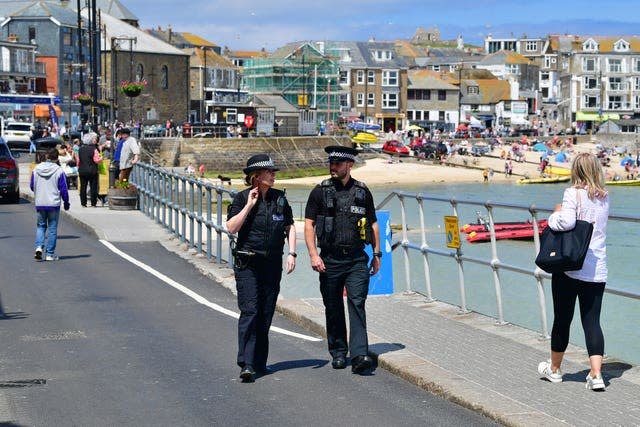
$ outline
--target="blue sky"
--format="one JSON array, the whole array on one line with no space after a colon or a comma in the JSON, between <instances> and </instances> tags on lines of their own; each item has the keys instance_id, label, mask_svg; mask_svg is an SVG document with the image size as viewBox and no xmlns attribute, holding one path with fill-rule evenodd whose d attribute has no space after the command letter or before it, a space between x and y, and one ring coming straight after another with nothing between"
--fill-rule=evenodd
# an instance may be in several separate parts
<instances>
[{"instance_id":1,"label":"blue sky","mask_svg":"<svg viewBox=\"0 0 640 427\"><path fill-rule=\"evenodd\" d=\"M175 31L185 31L200 35L221 46L242 50L275 49L288 42L304 40L347 40L364 41L372 37L378 40L391 40L411 37L417 27L439 27L443 39L455 39L460 33L466 42L480 45L485 36L490 33L495 37L522 36L537 37L549 34L612 35L640 35L640 5L638 0L619 0L607 2L600 0L543 0L531 1L509 0L348 0L225 0L121 0L140 20L141 27L146 28L171 25Z\"/></svg>"}]
</instances>

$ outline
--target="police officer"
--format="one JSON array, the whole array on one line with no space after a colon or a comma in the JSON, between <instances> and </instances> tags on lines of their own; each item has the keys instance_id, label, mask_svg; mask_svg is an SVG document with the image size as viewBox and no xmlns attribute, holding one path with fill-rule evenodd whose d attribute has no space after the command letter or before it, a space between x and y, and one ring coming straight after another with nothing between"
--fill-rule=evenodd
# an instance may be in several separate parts
<instances>
[{"instance_id":1,"label":"police officer","mask_svg":"<svg viewBox=\"0 0 640 427\"><path fill-rule=\"evenodd\" d=\"M270 372L266 366L269 348L268 335L279 292L282 272L282 259L285 237L288 241L289 251L286 260L287 275L294 270L296 258L296 235L292 211L283 191L273 189L277 169L271 158L264 153L249 157L246 168L242 170L246 176L245 181L249 188L236 194L229 208L226 226L229 232L238 234L233 251L238 304L240 311L238 330L239 349L236 363L241 367L240 378L245 382L253 382L256 374L265 374Z\"/></svg>"},{"instance_id":2,"label":"police officer","mask_svg":"<svg viewBox=\"0 0 640 427\"><path fill-rule=\"evenodd\" d=\"M368 355L365 304L368 293L370 275L378 272L381 258L379 232L372 195L365 184L352 178L350 174L357 154L356 149L340 146L329 146L324 149L328 154L330 177L315 187L310 194L306 205L304 234L312 268L320 274L320 288L325 308L328 348L332 358L332 368L343 369L347 366L346 356L350 346L352 372L361 374L372 366L372 360ZM350 329L349 346L347 340L343 296L343 291L346 286ZM373 244L374 256L370 266L368 257L364 250L366 244Z\"/></svg>"}]
</instances>

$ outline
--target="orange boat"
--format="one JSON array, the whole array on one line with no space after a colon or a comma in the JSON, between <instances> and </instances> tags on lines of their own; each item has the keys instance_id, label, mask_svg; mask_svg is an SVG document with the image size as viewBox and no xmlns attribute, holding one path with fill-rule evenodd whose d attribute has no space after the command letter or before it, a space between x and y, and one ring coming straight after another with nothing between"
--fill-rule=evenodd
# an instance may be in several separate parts
<instances>
[{"instance_id":1,"label":"orange boat","mask_svg":"<svg viewBox=\"0 0 640 427\"><path fill-rule=\"evenodd\" d=\"M510 229L496 230L495 233L496 240L508 239L517 240L528 240L533 239L534 233L533 226L530 222L528 227ZM491 236L489 231L472 231L467 235L466 240L471 243L480 242L486 242L491 240ZM540 221L538 230L540 234L547 225L546 219L545 221Z\"/></svg>"},{"instance_id":2,"label":"orange boat","mask_svg":"<svg viewBox=\"0 0 640 427\"><path fill-rule=\"evenodd\" d=\"M531 221L524 222L509 222L495 223L493 228L497 231L533 228L533 225ZM461 227L460 232L466 233L477 232L489 232L489 224L485 222L482 223L472 224L466 224ZM540 228L544 228L547 224L547 220L540 220L538 224Z\"/></svg>"}]
</instances>

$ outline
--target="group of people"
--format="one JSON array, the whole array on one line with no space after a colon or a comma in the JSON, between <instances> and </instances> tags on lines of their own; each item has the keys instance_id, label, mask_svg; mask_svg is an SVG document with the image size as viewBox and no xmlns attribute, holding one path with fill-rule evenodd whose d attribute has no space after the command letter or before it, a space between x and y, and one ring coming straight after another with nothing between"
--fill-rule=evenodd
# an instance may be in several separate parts
<instances>
[{"instance_id":1,"label":"group of people","mask_svg":"<svg viewBox=\"0 0 640 427\"><path fill-rule=\"evenodd\" d=\"M320 289L325 307L328 347L334 370L347 368L347 354L351 356L352 373L362 374L372 367L372 360L368 353L365 304L368 293L369 277L379 272L381 255L379 231L372 194L365 184L351 177L351 170L358 152L350 147L330 146L325 149L328 155L330 178L323 181L310 192L305 211L304 235L312 269L319 273ZM296 232L291 208L284 192L273 188L277 167L267 154L259 154L249 158L244 172L249 188L236 194L229 208L226 226L229 232L237 234L233 255L239 310L237 363L240 368L240 378L245 382L253 382L257 376L270 373L267 363L269 348L268 334L280 288L284 244L287 239L286 272L291 273L296 267ZM350 333L348 341L343 298L346 289ZM373 249L373 258L370 263L364 249L369 243Z\"/></svg>"}]
</instances>

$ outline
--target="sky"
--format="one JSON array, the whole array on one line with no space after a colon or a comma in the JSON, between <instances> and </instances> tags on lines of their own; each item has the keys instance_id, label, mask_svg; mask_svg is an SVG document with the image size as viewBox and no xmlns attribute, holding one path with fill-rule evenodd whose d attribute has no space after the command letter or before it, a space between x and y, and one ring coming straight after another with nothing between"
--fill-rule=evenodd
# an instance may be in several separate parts
<instances>
[{"instance_id":1,"label":"sky","mask_svg":"<svg viewBox=\"0 0 640 427\"><path fill-rule=\"evenodd\" d=\"M494 37L541 37L549 34L606 35L616 36L640 34L640 9L638 0L619 0L607 2L602 0L396 0L217 0L120 0L139 18L141 28L172 27L173 31L189 32L202 37L222 47L226 46L233 50L274 50L287 43L305 40L334 40L365 41L373 37L377 40L411 39L417 27L439 29L443 40L454 40L461 34L465 42L481 46L485 37L490 34Z\"/></svg>"}]
</instances>

